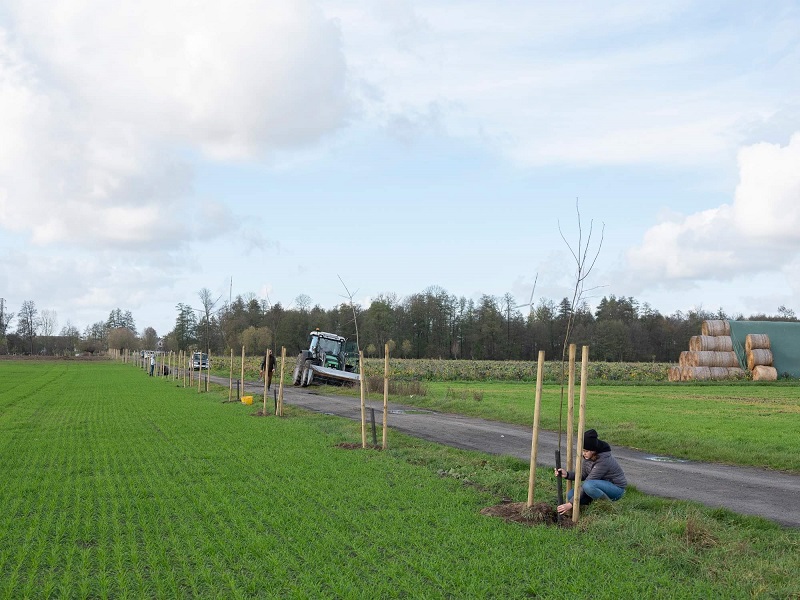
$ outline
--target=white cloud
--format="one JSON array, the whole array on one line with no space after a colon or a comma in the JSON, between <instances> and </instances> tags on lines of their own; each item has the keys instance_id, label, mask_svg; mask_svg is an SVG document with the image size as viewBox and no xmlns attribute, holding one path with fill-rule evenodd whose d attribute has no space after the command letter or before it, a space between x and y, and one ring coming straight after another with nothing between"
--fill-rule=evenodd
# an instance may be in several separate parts
<instances>
[{"instance_id":1,"label":"white cloud","mask_svg":"<svg viewBox=\"0 0 800 600\"><path fill-rule=\"evenodd\" d=\"M150 0L122 5L78 0L50 5L20 1L7 3L8 25L0 28L0 228L30 233L34 243L100 244L130 247L177 245L206 231L185 218L196 213L191 195L192 155L200 154L215 159L251 158L309 144L343 125L349 109L339 31L311 2L289 0L267 4L254 0L199 4L182 0ZM206 210L215 217L215 225L233 221L225 208L213 199L205 199Z\"/></svg>"},{"instance_id":2,"label":"white cloud","mask_svg":"<svg viewBox=\"0 0 800 600\"><path fill-rule=\"evenodd\" d=\"M793 134L788 145L783 147L778 144L760 143L745 148L739 153L740 182L736 191L734 207L735 222L738 229L744 235L765 244L781 244L785 242L795 251L800 250L800 132Z\"/></svg>"},{"instance_id":3,"label":"white cloud","mask_svg":"<svg viewBox=\"0 0 800 600\"><path fill-rule=\"evenodd\" d=\"M431 104L444 108L436 125L453 136L492 143L496 150L524 166L560 164L595 165L665 164L692 167L723 164L782 107L776 104L776 88L782 87L784 99L797 92L795 38L787 36L785 22L797 23L797 11L742 6L735 13L722 15L718 8L679 0L659 3L658 7L634 2L553 4L546 2L505 2L502 10L492 3L464 2L455 9L450 3L395 1L380 11L371 3L326 3L327 10L341 19L348 62L355 79L367 82L365 88L374 91L364 98L365 112L374 119L394 124L399 113L422 114ZM767 58L753 64L753 55L762 55L764 46L772 48ZM747 34L743 36L740 27L747 21Z\"/></svg>"},{"instance_id":4,"label":"white cloud","mask_svg":"<svg viewBox=\"0 0 800 600\"><path fill-rule=\"evenodd\" d=\"M121 259L114 251L101 251L76 258L71 255L63 255L56 247L49 250L0 252L0 266L4 275L0 278L8 310L17 311L24 300L33 300L39 310L56 309L62 324L67 318L82 328L107 316L112 307L123 307L138 313L141 308L156 301L153 290L160 289L159 298L164 296L163 290L169 289L180 280L177 267L181 266L164 254L148 256L145 252L131 260ZM165 297L170 308L178 301L171 294Z\"/></svg>"},{"instance_id":5,"label":"white cloud","mask_svg":"<svg viewBox=\"0 0 800 600\"><path fill-rule=\"evenodd\" d=\"M774 271L796 264L800 253L800 133L795 133L787 145L761 143L743 148L739 153L740 178L733 203L662 222L646 231L641 245L630 250L627 255L629 265L639 280L650 281L705 279L722 280L757 272Z\"/></svg>"}]
</instances>

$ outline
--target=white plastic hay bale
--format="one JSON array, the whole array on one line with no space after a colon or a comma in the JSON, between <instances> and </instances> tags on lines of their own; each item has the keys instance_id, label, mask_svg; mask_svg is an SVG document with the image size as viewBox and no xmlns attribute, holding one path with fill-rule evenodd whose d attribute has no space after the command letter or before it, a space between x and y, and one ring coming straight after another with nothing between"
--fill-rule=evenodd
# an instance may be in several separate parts
<instances>
[{"instance_id":1,"label":"white plastic hay bale","mask_svg":"<svg viewBox=\"0 0 800 600\"><path fill-rule=\"evenodd\" d=\"M773 355L770 349L755 349L749 351L746 353L748 369L752 371L757 366L772 366L773 362Z\"/></svg>"},{"instance_id":2,"label":"white plastic hay bale","mask_svg":"<svg viewBox=\"0 0 800 600\"><path fill-rule=\"evenodd\" d=\"M730 323L726 320L707 320L702 322L701 327L701 333L705 336L730 336Z\"/></svg>"},{"instance_id":3,"label":"white plastic hay bale","mask_svg":"<svg viewBox=\"0 0 800 600\"><path fill-rule=\"evenodd\" d=\"M745 340L745 350L749 352L756 349L771 349L769 337L767 334L747 334Z\"/></svg>"},{"instance_id":4,"label":"white plastic hay bale","mask_svg":"<svg viewBox=\"0 0 800 600\"><path fill-rule=\"evenodd\" d=\"M753 379L755 381L777 381L777 371L774 367L762 365L756 365L754 369L752 369Z\"/></svg>"}]
</instances>

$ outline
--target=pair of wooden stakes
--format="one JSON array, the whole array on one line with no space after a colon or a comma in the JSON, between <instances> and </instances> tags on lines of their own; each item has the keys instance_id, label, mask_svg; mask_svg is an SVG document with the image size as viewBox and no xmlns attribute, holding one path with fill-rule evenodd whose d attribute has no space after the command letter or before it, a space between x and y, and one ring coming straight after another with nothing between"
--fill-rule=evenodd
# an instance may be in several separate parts
<instances>
[{"instance_id":1,"label":"pair of wooden stakes","mask_svg":"<svg viewBox=\"0 0 800 600\"><path fill-rule=\"evenodd\" d=\"M578 426L577 435L577 453L573 456L574 406L575 386L575 367L577 346L573 343L569 347L568 379L567 398L568 402L567 429L567 453L566 462L568 471L574 460L575 483L573 499L572 522L578 522L580 510L581 478L583 439L585 424L586 395L588 376L588 368L589 346L582 346ZM538 360L533 424L527 504L528 509L533 506L536 480L536 466L538 450L539 422L540 416L545 352L541 350L538 355ZM572 481L567 481L567 494L571 488Z\"/></svg>"},{"instance_id":2,"label":"pair of wooden stakes","mask_svg":"<svg viewBox=\"0 0 800 600\"><path fill-rule=\"evenodd\" d=\"M286 353L286 347L281 347L280 375L278 381L279 389L274 414L277 416L283 416L283 383L285 371ZM265 366L263 392L263 406L262 415L267 415L267 408L268 386L269 378L267 370L269 365L269 359L272 351L268 349L264 356ZM232 401L233 381L233 349L231 349L230 354L229 385L229 395L228 402ZM245 364L245 347L243 344L241 352L241 371L240 380L244 386ZM244 388L241 393L244 394Z\"/></svg>"}]
</instances>

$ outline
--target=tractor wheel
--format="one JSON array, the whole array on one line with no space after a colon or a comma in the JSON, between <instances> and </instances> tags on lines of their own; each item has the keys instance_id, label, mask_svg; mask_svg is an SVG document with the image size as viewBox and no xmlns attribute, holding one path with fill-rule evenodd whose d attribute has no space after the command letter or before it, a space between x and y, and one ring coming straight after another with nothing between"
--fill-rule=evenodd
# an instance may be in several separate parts
<instances>
[{"instance_id":1,"label":"tractor wheel","mask_svg":"<svg viewBox=\"0 0 800 600\"><path fill-rule=\"evenodd\" d=\"M293 386L297 386L301 385L301 381L303 372L301 362L300 364L299 360L295 367L293 374Z\"/></svg>"},{"instance_id":2,"label":"tractor wheel","mask_svg":"<svg viewBox=\"0 0 800 600\"><path fill-rule=\"evenodd\" d=\"M314 376L314 372L311 368L311 361L307 361L305 367L303 374L303 378L302 385L304 387L311 385Z\"/></svg>"}]
</instances>

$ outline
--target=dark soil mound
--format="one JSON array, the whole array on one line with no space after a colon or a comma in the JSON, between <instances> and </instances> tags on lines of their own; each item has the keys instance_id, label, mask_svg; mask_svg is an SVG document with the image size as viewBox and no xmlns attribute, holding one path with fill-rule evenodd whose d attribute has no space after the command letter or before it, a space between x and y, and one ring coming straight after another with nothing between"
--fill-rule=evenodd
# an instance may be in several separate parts
<instances>
[{"instance_id":1,"label":"dark soil mound","mask_svg":"<svg viewBox=\"0 0 800 600\"><path fill-rule=\"evenodd\" d=\"M342 442L335 446L342 449L349 449L353 450L357 449L359 450L364 448L361 443ZM379 445L375 445L367 444L366 449L378 450L382 450L382 447Z\"/></svg>"},{"instance_id":2,"label":"dark soil mound","mask_svg":"<svg viewBox=\"0 0 800 600\"><path fill-rule=\"evenodd\" d=\"M487 507L481 510L481 514L503 518L504 520L528 525L554 525L567 528L573 526L572 518L566 517L559 518L558 514L554 506L546 502L535 503L529 508L526 502L516 502L514 503L503 503L498 505Z\"/></svg>"}]
</instances>

